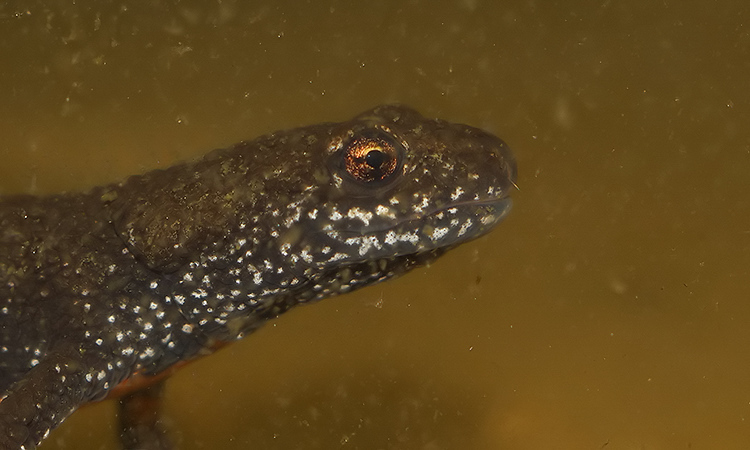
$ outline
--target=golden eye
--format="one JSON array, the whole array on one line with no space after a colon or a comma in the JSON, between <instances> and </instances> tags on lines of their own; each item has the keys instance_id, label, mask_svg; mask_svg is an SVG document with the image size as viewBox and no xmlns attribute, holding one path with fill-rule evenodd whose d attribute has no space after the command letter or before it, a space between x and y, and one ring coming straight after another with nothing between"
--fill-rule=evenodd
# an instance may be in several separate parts
<instances>
[{"instance_id":1,"label":"golden eye","mask_svg":"<svg viewBox=\"0 0 750 450\"><path fill-rule=\"evenodd\" d=\"M364 182L371 182L384 180L394 173L398 165L399 153L394 144L384 139L377 137L358 137L351 140L343 152L344 166L347 173L357 180Z\"/></svg>"}]
</instances>

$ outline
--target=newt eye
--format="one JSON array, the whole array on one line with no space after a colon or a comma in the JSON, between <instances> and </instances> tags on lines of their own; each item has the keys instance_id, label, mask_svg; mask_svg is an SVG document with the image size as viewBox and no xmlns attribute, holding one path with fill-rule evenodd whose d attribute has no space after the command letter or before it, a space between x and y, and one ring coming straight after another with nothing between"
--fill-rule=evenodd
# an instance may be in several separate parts
<instances>
[{"instance_id":1,"label":"newt eye","mask_svg":"<svg viewBox=\"0 0 750 450\"><path fill-rule=\"evenodd\" d=\"M399 165L399 160L403 153L401 146L383 132L378 132L354 137L348 142L343 150L343 161L346 172L355 180L366 183L384 181L396 172Z\"/></svg>"}]
</instances>

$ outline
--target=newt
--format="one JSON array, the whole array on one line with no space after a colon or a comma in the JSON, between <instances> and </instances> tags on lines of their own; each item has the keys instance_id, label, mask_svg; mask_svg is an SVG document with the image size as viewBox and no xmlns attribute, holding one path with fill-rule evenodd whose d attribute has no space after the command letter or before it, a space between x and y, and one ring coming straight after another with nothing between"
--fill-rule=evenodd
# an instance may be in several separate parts
<instances>
[{"instance_id":1,"label":"newt","mask_svg":"<svg viewBox=\"0 0 750 450\"><path fill-rule=\"evenodd\" d=\"M434 260L447 250L488 232L508 214L516 176L516 162L504 141L478 128L427 118L404 106L384 104L344 122L321 124L275 133L211 152L201 159L131 177L120 183L96 187L85 193L65 193L47 196L19 195L0 197L0 449L33 449L81 405L103 399L138 380L166 374L173 367L247 335L295 305L309 303L386 280Z\"/></svg>"}]
</instances>

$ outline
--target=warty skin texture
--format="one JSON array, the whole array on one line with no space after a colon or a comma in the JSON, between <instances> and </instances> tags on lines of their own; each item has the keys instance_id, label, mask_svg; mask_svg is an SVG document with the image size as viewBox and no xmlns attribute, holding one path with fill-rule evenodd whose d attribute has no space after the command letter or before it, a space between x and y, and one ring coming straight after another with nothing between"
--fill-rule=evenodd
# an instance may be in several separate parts
<instances>
[{"instance_id":1,"label":"warty skin texture","mask_svg":"<svg viewBox=\"0 0 750 450\"><path fill-rule=\"evenodd\" d=\"M448 249L490 231L510 209L509 192L515 187L516 165L509 149L499 138L475 128L426 118L406 107L387 105L366 112L347 122L323 124L279 132L210 153L203 159L132 177L122 183L96 188L85 194L64 194L46 197L14 196L0 201L0 391L0 448L33 448L80 405L106 397L119 383L137 376L157 374L180 362L208 352L220 344L240 338L296 304L322 299L396 276L436 258Z\"/></svg>"}]
</instances>

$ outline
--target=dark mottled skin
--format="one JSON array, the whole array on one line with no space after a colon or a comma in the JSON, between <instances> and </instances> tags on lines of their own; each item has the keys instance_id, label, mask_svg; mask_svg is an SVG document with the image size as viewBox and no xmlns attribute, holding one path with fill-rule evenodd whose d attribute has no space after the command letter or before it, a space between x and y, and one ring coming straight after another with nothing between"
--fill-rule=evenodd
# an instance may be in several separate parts
<instances>
[{"instance_id":1,"label":"dark mottled skin","mask_svg":"<svg viewBox=\"0 0 750 450\"><path fill-rule=\"evenodd\" d=\"M235 340L295 305L342 293L395 276L436 258L448 248L488 232L508 212L516 171L512 155L502 140L475 128L425 118L402 106L381 106L343 123L318 125L280 132L213 152L199 161L131 177L123 183L96 188L86 194L65 194L46 197L16 196L0 201L0 390L0 448L33 448L80 405L103 398L118 384L135 376L157 374L177 363L209 352L220 343ZM390 146L390 153L364 151L359 162L350 158L350 147L363 143Z\"/></svg>"}]
</instances>

